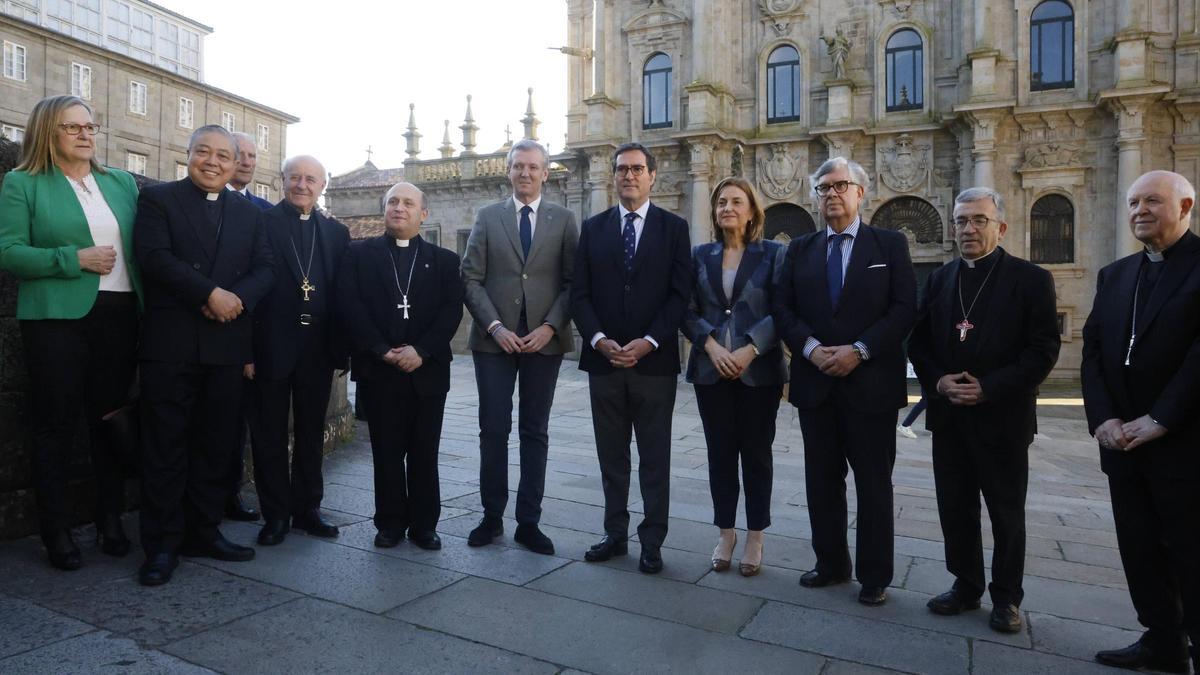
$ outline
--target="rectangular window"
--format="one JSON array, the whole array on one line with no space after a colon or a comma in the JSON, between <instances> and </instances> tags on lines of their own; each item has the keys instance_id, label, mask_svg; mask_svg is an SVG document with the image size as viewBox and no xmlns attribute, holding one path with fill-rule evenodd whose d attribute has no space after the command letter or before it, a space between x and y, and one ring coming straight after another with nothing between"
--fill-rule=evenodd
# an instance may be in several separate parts
<instances>
[{"instance_id":1,"label":"rectangular window","mask_svg":"<svg viewBox=\"0 0 1200 675\"><path fill-rule=\"evenodd\" d=\"M46 12L45 25L53 30L64 33L68 35L72 34L73 18L73 3L69 0L47 0L46 5Z\"/></svg>"},{"instance_id":2,"label":"rectangular window","mask_svg":"<svg viewBox=\"0 0 1200 675\"><path fill-rule=\"evenodd\" d=\"M222 111L221 116L221 125L231 133L236 131L236 123L234 113L226 111Z\"/></svg>"},{"instance_id":3,"label":"rectangular window","mask_svg":"<svg viewBox=\"0 0 1200 675\"><path fill-rule=\"evenodd\" d=\"M257 124L256 141L257 150L264 152L269 151L269 134L270 130L267 124Z\"/></svg>"},{"instance_id":4,"label":"rectangular window","mask_svg":"<svg viewBox=\"0 0 1200 675\"><path fill-rule=\"evenodd\" d=\"M26 48L21 45L4 40L3 47L3 74L5 78L23 81L27 80L26 67Z\"/></svg>"},{"instance_id":5,"label":"rectangular window","mask_svg":"<svg viewBox=\"0 0 1200 675\"><path fill-rule=\"evenodd\" d=\"M74 35L81 40L97 45L101 45L101 7L100 0L75 0L75 18Z\"/></svg>"},{"instance_id":6,"label":"rectangular window","mask_svg":"<svg viewBox=\"0 0 1200 675\"><path fill-rule=\"evenodd\" d=\"M126 165L126 169L131 173L145 176L147 167L147 156L142 154L131 152L127 152Z\"/></svg>"},{"instance_id":7,"label":"rectangular window","mask_svg":"<svg viewBox=\"0 0 1200 675\"><path fill-rule=\"evenodd\" d=\"M22 142L24 137L24 129L21 127L13 125L4 124L0 126L0 135L9 140L18 143Z\"/></svg>"},{"instance_id":8,"label":"rectangular window","mask_svg":"<svg viewBox=\"0 0 1200 675\"><path fill-rule=\"evenodd\" d=\"M129 112L138 115L146 115L147 111L147 85L136 81L131 81L129 92Z\"/></svg>"},{"instance_id":9,"label":"rectangular window","mask_svg":"<svg viewBox=\"0 0 1200 675\"><path fill-rule=\"evenodd\" d=\"M38 4L38 0L3 0L0 4L0 12L12 15L35 24L39 23L40 19L40 14Z\"/></svg>"},{"instance_id":10,"label":"rectangular window","mask_svg":"<svg viewBox=\"0 0 1200 675\"><path fill-rule=\"evenodd\" d=\"M258 197L270 201L270 190L269 186L263 183L255 182L254 194Z\"/></svg>"},{"instance_id":11,"label":"rectangular window","mask_svg":"<svg viewBox=\"0 0 1200 675\"><path fill-rule=\"evenodd\" d=\"M92 99L92 69L88 66L77 63L72 63L71 70L71 93L83 99L88 100Z\"/></svg>"},{"instance_id":12,"label":"rectangular window","mask_svg":"<svg viewBox=\"0 0 1200 675\"><path fill-rule=\"evenodd\" d=\"M183 128L190 129L194 127L194 101L185 97L179 97L179 116L178 125Z\"/></svg>"},{"instance_id":13,"label":"rectangular window","mask_svg":"<svg viewBox=\"0 0 1200 675\"><path fill-rule=\"evenodd\" d=\"M107 46L116 51L149 62L153 62L153 32L154 20L151 14L120 2L112 2L108 13Z\"/></svg>"},{"instance_id":14,"label":"rectangular window","mask_svg":"<svg viewBox=\"0 0 1200 675\"><path fill-rule=\"evenodd\" d=\"M182 163L177 163L176 165L175 176L176 180L181 180L188 176L188 168L186 164Z\"/></svg>"}]
</instances>

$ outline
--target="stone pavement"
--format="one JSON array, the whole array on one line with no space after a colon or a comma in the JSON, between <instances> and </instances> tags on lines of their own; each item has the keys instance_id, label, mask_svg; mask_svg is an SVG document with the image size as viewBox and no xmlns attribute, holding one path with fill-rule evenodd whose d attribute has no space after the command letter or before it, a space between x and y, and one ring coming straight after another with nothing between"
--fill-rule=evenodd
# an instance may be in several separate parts
<instances>
[{"instance_id":1,"label":"stone pavement","mask_svg":"<svg viewBox=\"0 0 1200 675\"><path fill-rule=\"evenodd\" d=\"M857 583L825 589L801 589L797 578L813 564L806 507L801 433L791 406L782 405L778 419L772 525L766 537L763 572L757 578L708 571L708 560L716 537L707 482L705 445L691 387L681 382L674 421L671 522L664 552L665 572L653 578L636 572L637 545L627 557L600 564L582 562L583 551L602 533L602 498L584 375L565 362L554 407L543 526L557 547L557 558L534 555L511 542L512 520L500 545L470 550L464 538L478 520L476 396L470 358L457 358L447 407L441 457L443 551L426 553L407 542L391 550L374 549L372 465L365 427L327 460L325 510L343 529L332 542L293 533L281 547L261 548L252 563L186 559L169 585L149 590L135 583L140 551L117 561L84 544L85 568L68 574L49 568L36 538L0 544L0 672L447 672L593 672L966 673L1056 673L1113 672L1090 662L1094 650L1126 645L1139 636L1116 547L1107 488L1077 402L1056 400L1041 410L1041 435L1031 450L1024 631L1010 637L989 631L985 609L950 618L930 615L923 603L948 587L933 487L928 433L913 441L901 438L895 471L896 575L887 605L872 609L856 603ZM230 523L222 527L232 540L251 545L258 525ZM89 541L91 530L82 527L76 538Z\"/></svg>"}]
</instances>

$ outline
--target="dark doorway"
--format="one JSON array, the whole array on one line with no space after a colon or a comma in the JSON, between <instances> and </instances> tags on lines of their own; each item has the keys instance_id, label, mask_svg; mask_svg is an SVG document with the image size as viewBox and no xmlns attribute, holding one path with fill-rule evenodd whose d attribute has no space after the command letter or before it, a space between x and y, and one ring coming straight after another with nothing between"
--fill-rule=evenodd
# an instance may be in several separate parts
<instances>
[{"instance_id":1,"label":"dark doorway","mask_svg":"<svg viewBox=\"0 0 1200 675\"><path fill-rule=\"evenodd\" d=\"M797 205L789 203L778 203L765 210L766 218L763 237L786 243L792 239L816 231L816 225L811 215L803 208Z\"/></svg>"}]
</instances>

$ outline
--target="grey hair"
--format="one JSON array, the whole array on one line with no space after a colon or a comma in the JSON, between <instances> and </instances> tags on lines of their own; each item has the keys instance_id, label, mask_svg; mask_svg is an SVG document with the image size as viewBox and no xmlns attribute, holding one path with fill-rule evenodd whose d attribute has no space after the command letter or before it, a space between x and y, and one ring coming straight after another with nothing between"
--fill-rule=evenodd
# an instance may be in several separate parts
<instances>
[{"instance_id":1,"label":"grey hair","mask_svg":"<svg viewBox=\"0 0 1200 675\"><path fill-rule=\"evenodd\" d=\"M327 181L327 171L323 164L316 158L310 155L297 155L286 158L281 165L281 174L286 178L288 170L293 163L300 160L308 160L314 162L319 166L322 179Z\"/></svg>"},{"instance_id":2,"label":"grey hair","mask_svg":"<svg viewBox=\"0 0 1200 675\"><path fill-rule=\"evenodd\" d=\"M531 151L535 150L540 152L543 158L543 168L548 168L550 158L547 150L543 145L532 139L521 139L512 145L507 154L506 161L506 167L511 168L516 153L524 151Z\"/></svg>"},{"instance_id":3,"label":"grey hair","mask_svg":"<svg viewBox=\"0 0 1200 675\"><path fill-rule=\"evenodd\" d=\"M820 178L840 168L846 168L853 181L861 186L865 195L870 190L870 178L864 168L858 163L841 156L837 156L828 159L820 165L814 173L808 178L814 195L816 195L816 186Z\"/></svg>"},{"instance_id":4,"label":"grey hair","mask_svg":"<svg viewBox=\"0 0 1200 675\"><path fill-rule=\"evenodd\" d=\"M998 192L993 189L986 187L971 187L963 190L956 195L954 202L957 205L962 203L973 202L985 199L991 199L995 207L999 220L1005 221L1005 210L1003 198Z\"/></svg>"},{"instance_id":5,"label":"grey hair","mask_svg":"<svg viewBox=\"0 0 1200 675\"><path fill-rule=\"evenodd\" d=\"M210 124L197 128L190 136L186 152L190 155L194 147L200 138L211 133L216 133L228 139L234 151L234 160L240 159L240 150L233 134L224 127L216 124Z\"/></svg>"},{"instance_id":6,"label":"grey hair","mask_svg":"<svg viewBox=\"0 0 1200 675\"><path fill-rule=\"evenodd\" d=\"M427 197L423 190L422 190L413 184L406 181L402 181L392 186L385 194L382 200L382 203L385 209L388 201L397 188L404 185L410 186L417 190L421 197L421 206L423 210L428 210Z\"/></svg>"},{"instance_id":7,"label":"grey hair","mask_svg":"<svg viewBox=\"0 0 1200 675\"><path fill-rule=\"evenodd\" d=\"M236 140L239 139L243 139L253 144L257 143L256 139L248 133L239 131L230 132L231 136Z\"/></svg>"}]
</instances>

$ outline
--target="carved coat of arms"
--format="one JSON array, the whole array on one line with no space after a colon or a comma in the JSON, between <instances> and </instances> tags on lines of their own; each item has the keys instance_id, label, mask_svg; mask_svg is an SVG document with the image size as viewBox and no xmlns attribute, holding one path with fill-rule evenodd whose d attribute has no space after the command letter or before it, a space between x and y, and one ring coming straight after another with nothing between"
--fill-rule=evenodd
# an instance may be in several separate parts
<instances>
[{"instance_id":1,"label":"carved coat of arms","mask_svg":"<svg viewBox=\"0 0 1200 675\"><path fill-rule=\"evenodd\" d=\"M791 155L786 144L775 144L770 146L771 156L760 155L758 161L758 180L760 189L770 198L778 200L785 200L792 196L800 187L803 182L802 167Z\"/></svg>"},{"instance_id":2,"label":"carved coat of arms","mask_svg":"<svg viewBox=\"0 0 1200 675\"><path fill-rule=\"evenodd\" d=\"M895 192L907 192L915 188L926 179L929 171L929 145L914 146L910 134L901 134L891 147L882 151L881 174L882 181Z\"/></svg>"}]
</instances>

